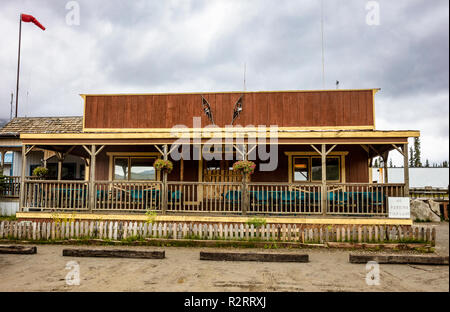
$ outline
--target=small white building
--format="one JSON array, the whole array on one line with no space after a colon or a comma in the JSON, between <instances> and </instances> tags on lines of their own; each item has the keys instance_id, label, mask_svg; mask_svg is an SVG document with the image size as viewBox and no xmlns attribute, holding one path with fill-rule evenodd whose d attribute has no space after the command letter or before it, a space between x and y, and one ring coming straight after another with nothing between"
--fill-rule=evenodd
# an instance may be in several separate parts
<instances>
[{"instance_id":1,"label":"small white building","mask_svg":"<svg viewBox=\"0 0 450 312\"><path fill-rule=\"evenodd\" d=\"M448 188L449 184L449 168L409 168L409 172L410 188L421 188L430 186L434 188ZM404 183L404 169L401 167L396 167L394 168L388 168L388 183ZM383 179L384 175L383 168L373 168L372 176L374 181L384 183Z\"/></svg>"}]
</instances>

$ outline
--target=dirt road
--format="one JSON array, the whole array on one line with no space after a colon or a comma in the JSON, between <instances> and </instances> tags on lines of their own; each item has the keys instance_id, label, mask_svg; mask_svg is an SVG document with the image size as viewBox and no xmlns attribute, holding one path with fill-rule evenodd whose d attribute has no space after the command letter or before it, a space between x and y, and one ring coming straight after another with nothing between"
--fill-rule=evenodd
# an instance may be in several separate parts
<instances>
[{"instance_id":1,"label":"dirt road","mask_svg":"<svg viewBox=\"0 0 450 312\"><path fill-rule=\"evenodd\" d=\"M97 248L128 248L150 250L166 250L166 259L157 260L95 258L74 258L62 256L62 249L70 246L38 245L38 255L0 255L0 291L296 291L449 291L449 266L401 265L380 265L380 286L368 286L365 281L366 271L365 265L347 263L349 251L337 250L302 249L290 250L263 250L270 252L309 253L310 263L276 263L199 261L199 252L205 248L111 247L93 247ZM69 271L66 267L66 263L73 260L79 264L80 272L80 286L67 286L65 278ZM448 255L448 223L439 225L437 254ZM205 249L209 251L216 250L212 248Z\"/></svg>"}]
</instances>

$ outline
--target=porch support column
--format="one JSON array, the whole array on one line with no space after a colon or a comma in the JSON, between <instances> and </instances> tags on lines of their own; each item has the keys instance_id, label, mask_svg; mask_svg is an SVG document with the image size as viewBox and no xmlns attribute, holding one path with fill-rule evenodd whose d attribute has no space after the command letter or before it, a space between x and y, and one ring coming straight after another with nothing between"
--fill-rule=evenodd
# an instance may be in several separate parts
<instances>
[{"instance_id":1,"label":"porch support column","mask_svg":"<svg viewBox=\"0 0 450 312\"><path fill-rule=\"evenodd\" d=\"M92 145L91 147L90 156L90 168L89 172L90 176L89 183L89 212L90 210L91 214L95 207L96 196L95 191L95 179L96 159L96 145Z\"/></svg>"},{"instance_id":2,"label":"porch support column","mask_svg":"<svg viewBox=\"0 0 450 312\"><path fill-rule=\"evenodd\" d=\"M242 174L242 188L243 202L242 213L243 215L247 215L247 213L249 206L249 199L247 187L247 178L245 174ZM242 148L243 156L243 160L248 160L247 147L244 143Z\"/></svg>"},{"instance_id":3,"label":"porch support column","mask_svg":"<svg viewBox=\"0 0 450 312\"><path fill-rule=\"evenodd\" d=\"M2 151L1 152L1 170L0 174L3 174L4 166L5 159L5 155L6 151L4 150Z\"/></svg>"},{"instance_id":4,"label":"porch support column","mask_svg":"<svg viewBox=\"0 0 450 312\"><path fill-rule=\"evenodd\" d=\"M389 151L385 151L382 156L384 168L384 183L388 183L388 159Z\"/></svg>"},{"instance_id":5,"label":"porch support column","mask_svg":"<svg viewBox=\"0 0 450 312\"><path fill-rule=\"evenodd\" d=\"M327 153L326 148L326 144L322 144L321 147L321 153L322 173L322 181L321 200L322 214L326 216L327 210L327 196L326 175L326 157Z\"/></svg>"},{"instance_id":6,"label":"porch support column","mask_svg":"<svg viewBox=\"0 0 450 312\"><path fill-rule=\"evenodd\" d=\"M166 214L167 213L168 199L168 191L169 193L167 182L167 177L168 175L167 170L162 170L163 176L163 186L162 184L163 193L162 191L163 196L162 201L163 199L162 206L162 214ZM167 144L164 144L163 149L163 158L164 160L168 160L168 148Z\"/></svg>"},{"instance_id":7,"label":"porch support column","mask_svg":"<svg viewBox=\"0 0 450 312\"><path fill-rule=\"evenodd\" d=\"M57 167L57 180L60 181L62 177L62 169L63 159L59 153L57 153L58 166Z\"/></svg>"},{"instance_id":8,"label":"porch support column","mask_svg":"<svg viewBox=\"0 0 450 312\"><path fill-rule=\"evenodd\" d=\"M409 197L409 162L408 147L408 143L404 144L403 143L403 147L404 165L404 197Z\"/></svg>"},{"instance_id":9,"label":"porch support column","mask_svg":"<svg viewBox=\"0 0 450 312\"><path fill-rule=\"evenodd\" d=\"M20 194L19 207L19 211L22 212L24 211L25 187L25 183L26 165L27 165L26 158L27 152L26 154L27 149L26 145L22 145L22 166L21 170L20 189Z\"/></svg>"}]
</instances>

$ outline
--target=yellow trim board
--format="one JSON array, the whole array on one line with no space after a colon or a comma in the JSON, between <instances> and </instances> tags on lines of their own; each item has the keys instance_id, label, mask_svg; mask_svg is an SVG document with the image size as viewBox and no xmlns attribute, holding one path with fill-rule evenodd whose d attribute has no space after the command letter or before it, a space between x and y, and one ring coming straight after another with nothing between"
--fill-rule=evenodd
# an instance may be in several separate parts
<instances>
[{"instance_id":1,"label":"yellow trim board","mask_svg":"<svg viewBox=\"0 0 450 312\"><path fill-rule=\"evenodd\" d=\"M360 91L373 91L378 92L381 88L369 88L367 89L335 89L313 90L279 90L257 91L227 91L205 92L191 92L169 93L165 92L159 93L128 93L106 94L79 94L81 97L86 96L119 96L142 95L192 95L199 94L197 95L212 94L240 94L263 93L275 93L298 92L337 92Z\"/></svg>"},{"instance_id":2,"label":"yellow trim board","mask_svg":"<svg viewBox=\"0 0 450 312\"><path fill-rule=\"evenodd\" d=\"M320 154L315 151L291 151L293 152L288 151L283 153L288 156L320 156ZM347 151L333 151L326 155L329 156L345 156L349 154L349 152Z\"/></svg>"},{"instance_id":3,"label":"yellow trim board","mask_svg":"<svg viewBox=\"0 0 450 312\"><path fill-rule=\"evenodd\" d=\"M19 139L108 139L153 139L176 138L214 138L218 139L223 138L244 138L248 137L261 138L270 138L271 132L251 132L253 131L239 133L235 132L228 133L225 131L221 133L201 132L196 133L194 132L181 135L177 135L173 133L87 133L71 134L67 133L63 134L21 134ZM278 138L379 138L420 137L420 131L407 130L405 131L300 131L286 132L280 131L276 134Z\"/></svg>"},{"instance_id":4,"label":"yellow trim board","mask_svg":"<svg viewBox=\"0 0 450 312\"><path fill-rule=\"evenodd\" d=\"M286 223L293 224L319 224L342 225L413 225L413 221L409 219L368 218L329 218L307 217L265 217L266 223L282 224ZM213 222L236 223L244 223L253 217L232 217L210 216L156 216L154 220L157 222ZM148 216L141 214L137 215L123 214L113 214L81 213L74 215L70 213L58 213L58 218L65 218L70 219L72 218L86 220L139 221L148 221ZM49 213L23 212L18 212L15 216L19 219L23 218L32 219L52 219L53 214Z\"/></svg>"}]
</instances>

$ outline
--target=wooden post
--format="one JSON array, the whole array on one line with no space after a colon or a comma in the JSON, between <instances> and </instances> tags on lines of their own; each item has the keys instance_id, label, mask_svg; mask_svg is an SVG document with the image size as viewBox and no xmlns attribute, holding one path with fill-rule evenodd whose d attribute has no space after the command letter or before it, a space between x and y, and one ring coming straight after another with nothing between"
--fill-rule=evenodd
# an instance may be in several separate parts
<instances>
[{"instance_id":1,"label":"wooden post","mask_svg":"<svg viewBox=\"0 0 450 312\"><path fill-rule=\"evenodd\" d=\"M4 151L1 151L1 169L0 173L3 174L4 166L5 159L5 155L6 151L2 150Z\"/></svg>"},{"instance_id":2,"label":"wooden post","mask_svg":"<svg viewBox=\"0 0 450 312\"><path fill-rule=\"evenodd\" d=\"M162 212L162 214L166 214L167 210L168 202L168 194L167 175L168 175L167 170L163 170L163 187L162 185L163 193ZM164 160L168 160L168 147L166 143L163 147L163 158Z\"/></svg>"},{"instance_id":3,"label":"wooden post","mask_svg":"<svg viewBox=\"0 0 450 312\"><path fill-rule=\"evenodd\" d=\"M403 143L403 147L404 165L404 197L409 197L409 166L408 147L408 143L404 144Z\"/></svg>"},{"instance_id":4,"label":"wooden post","mask_svg":"<svg viewBox=\"0 0 450 312\"><path fill-rule=\"evenodd\" d=\"M384 183L388 183L388 159L389 151L385 151L387 152L383 153L382 160L383 158L384 172Z\"/></svg>"},{"instance_id":5,"label":"wooden post","mask_svg":"<svg viewBox=\"0 0 450 312\"><path fill-rule=\"evenodd\" d=\"M62 167L63 159L59 157L58 158L57 176L57 180L60 181L62 177Z\"/></svg>"},{"instance_id":6,"label":"wooden post","mask_svg":"<svg viewBox=\"0 0 450 312\"><path fill-rule=\"evenodd\" d=\"M21 178L20 182L21 184L20 191L19 210L19 211L23 212L24 210L25 189L25 183L26 167L27 163L26 162L26 152L27 150L26 145L22 145L22 163Z\"/></svg>"},{"instance_id":7,"label":"wooden post","mask_svg":"<svg viewBox=\"0 0 450 312\"><path fill-rule=\"evenodd\" d=\"M327 210L327 195L326 174L326 144L322 144L321 147L321 153L322 173L322 181L321 200L322 214L326 216Z\"/></svg>"},{"instance_id":8,"label":"wooden post","mask_svg":"<svg viewBox=\"0 0 450 312\"><path fill-rule=\"evenodd\" d=\"M91 214L95 207L96 198L95 189L95 182L96 152L96 145L92 145L91 148L90 155L91 159L90 164L90 170L89 175L90 173L89 186L89 212L90 210Z\"/></svg>"},{"instance_id":9,"label":"wooden post","mask_svg":"<svg viewBox=\"0 0 450 312\"><path fill-rule=\"evenodd\" d=\"M245 174L242 174L242 190L243 202L242 213L243 215L247 215L247 213L249 206L249 202L247 186L247 178ZM247 149L245 144L243 144L242 153L243 151L243 160L248 160Z\"/></svg>"}]
</instances>

